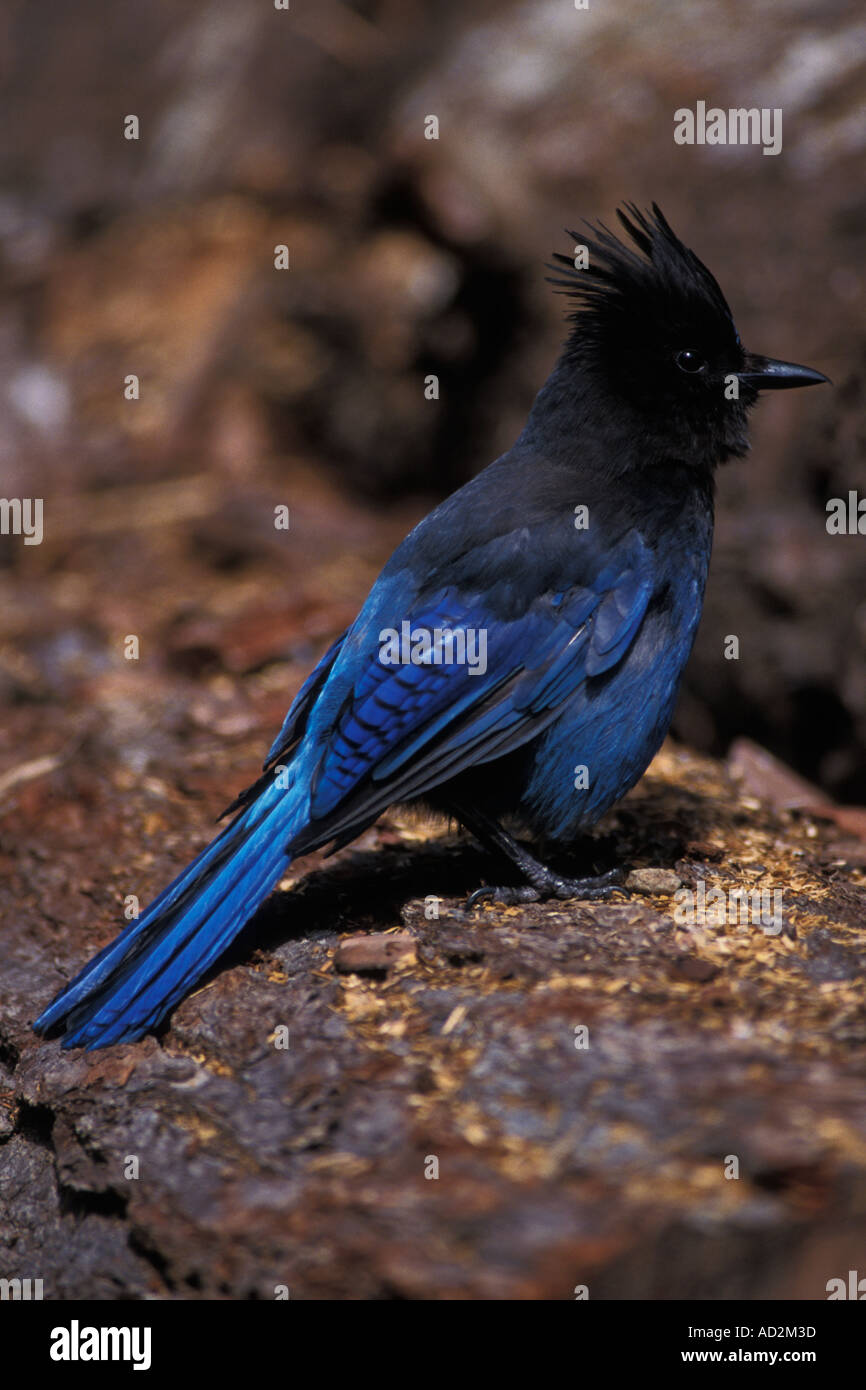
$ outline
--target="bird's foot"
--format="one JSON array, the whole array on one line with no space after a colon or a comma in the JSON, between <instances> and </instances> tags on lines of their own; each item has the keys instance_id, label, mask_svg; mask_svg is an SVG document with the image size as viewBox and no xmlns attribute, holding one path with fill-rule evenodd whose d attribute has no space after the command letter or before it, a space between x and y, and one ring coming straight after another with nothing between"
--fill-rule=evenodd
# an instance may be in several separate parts
<instances>
[{"instance_id":1,"label":"bird's foot","mask_svg":"<svg viewBox=\"0 0 866 1390\"><path fill-rule=\"evenodd\" d=\"M467 900L467 909L471 909L484 901L495 901L504 905L514 905L541 901L552 898L559 900L577 899L591 901L607 898L616 889L621 887L623 878L622 870L615 868L601 875L578 878L567 878L543 866L538 866L541 872L533 872L531 882L525 885L500 887L483 886L473 892Z\"/></svg>"}]
</instances>

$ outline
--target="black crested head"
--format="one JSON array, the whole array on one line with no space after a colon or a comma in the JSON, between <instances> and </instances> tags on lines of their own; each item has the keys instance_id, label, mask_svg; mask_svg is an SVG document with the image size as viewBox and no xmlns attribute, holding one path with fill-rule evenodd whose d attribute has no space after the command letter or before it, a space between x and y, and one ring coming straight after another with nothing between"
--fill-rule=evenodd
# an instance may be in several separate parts
<instances>
[{"instance_id":1,"label":"black crested head","mask_svg":"<svg viewBox=\"0 0 866 1390\"><path fill-rule=\"evenodd\" d=\"M589 237L568 231L577 245L587 247L588 265L580 269L571 258L557 253L551 284L577 302L561 365L591 379L593 391L630 414L635 413L648 444L647 458L663 455L688 464L709 467L748 450L747 413L761 389L783 385L802 385L826 379L807 369L750 356L743 348L728 305L715 277L673 231L656 203L646 214L630 203L616 213L633 246L624 242L602 224L588 224Z\"/></svg>"},{"instance_id":2,"label":"black crested head","mask_svg":"<svg viewBox=\"0 0 866 1390\"><path fill-rule=\"evenodd\" d=\"M585 223L591 233L589 237L568 231L578 245L586 246L590 257L586 269L577 269L573 260L556 252L553 258L567 269L567 277L547 277L562 292L576 299L582 308L570 316L578 325L570 340L575 343L605 335L619 317L624 317L633 332L636 313L657 321L675 320L715 337L721 346L739 343L732 314L714 275L676 235L655 202L650 213L643 213L632 203L617 211L618 220L638 249L634 250L602 224Z\"/></svg>"}]
</instances>

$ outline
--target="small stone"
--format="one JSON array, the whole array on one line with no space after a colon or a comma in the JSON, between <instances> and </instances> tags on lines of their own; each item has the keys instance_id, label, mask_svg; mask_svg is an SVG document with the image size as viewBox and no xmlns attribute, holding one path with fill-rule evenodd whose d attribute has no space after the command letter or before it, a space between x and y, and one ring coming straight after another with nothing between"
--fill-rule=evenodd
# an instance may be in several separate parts
<instances>
[{"instance_id":1,"label":"small stone","mask_svg":"<svg viewBox=\"0 0 866 1390\"><path fill-rule=\"evenodd\" d=\"M718 975L720 967L709 961L700 957L686 956L675 961L672 966L672 973L677 977L690 982L703 983L710 981Z\"/></svg>"},{"instance_id":2,"label":"small stone","mask_svg":"<svg viewBox=\"0 0 866 1390\"><path fill-rule=\"evenodd\" d=\"M347 973L358 973L368 971L386 971L398 962L408 964L416 959L416 946L414 937L408 932L395 933L379 933L351 936L342 940L336 949L334 963L336 970Z\"/></svg>"},{"instance_id":3,"label":"small stone","mask_svg":"<svg viewBox=\"0 0 866 1390\"><path fill-rule=\"evenodd\" d=\"M696 859L717 862L723 859L725 853L724 846L710 841L700 840L691 840L685 847L685 856L691 859Z\"/></svg>"},{"instance_id":4,"label":"small stone","mask_svg":"<svg viewBox=\"0 0 866 1390\"><path fill-rule=\"evenodd\" d=\"M657 868L634 869L628 876L625 883L625 889L646 894L656 894L673 893L682 886L682 879L672 870Z\"/></svg>"}]
</instances>

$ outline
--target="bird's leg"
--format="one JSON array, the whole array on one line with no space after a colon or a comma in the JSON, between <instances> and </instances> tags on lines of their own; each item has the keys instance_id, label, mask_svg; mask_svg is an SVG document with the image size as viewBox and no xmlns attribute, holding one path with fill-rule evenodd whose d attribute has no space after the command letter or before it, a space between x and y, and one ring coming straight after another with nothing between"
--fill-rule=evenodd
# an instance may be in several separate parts
<instances>
[{"instance_id":1,"label":"bird's leg","mask_svg":"<svg viewBox=\"0 0 866 1390\"><path fill-rule=\"evenodd\" d=\"M518 887L481 887L470 895L466 906L470 908L485 899L498 901L508 905L539 901L546 898L595 900L606 897L621 883L621 870L615 869L601 875L578 878L569 878L557 873L534 857L494 820L474 809L469 811L461 806L452 805L452 813L475 837L485 848L506 856L520 871L528 883Z\"/></svg>"}]
</instances>

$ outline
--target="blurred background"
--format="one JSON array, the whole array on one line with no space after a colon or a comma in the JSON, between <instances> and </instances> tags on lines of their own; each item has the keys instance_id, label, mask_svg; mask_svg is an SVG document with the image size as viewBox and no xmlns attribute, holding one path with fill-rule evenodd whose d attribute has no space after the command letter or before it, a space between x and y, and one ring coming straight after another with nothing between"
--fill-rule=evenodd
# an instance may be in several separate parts
<instances>
[{"instance_id":1,"label":"blurred background","mask_svg":"<svg viewBox=\"0 0 866 1390\"><path fill-rule=\"evenodd\" d=\"M721 281L747 346L820 368L836 387L765 398L755 413L752 456L721 471L716 545L705 614L673 732L694 747L723 755L735 735L748 734L839 799L866 803L866 539L826 534L826 501L866 485L864 465L866 18L857 0L617 0L576 11L570 0L292 1L289 12L249 0L83 0L50 14L21 0L5 0L0 20L0 489L5 497L44 497L44 543L0 536L0 770L105 760L136 775L160 765L194 728L259 749L317 654L353 616L389 550L429 506L511 445L563 339L562 303L544 282L544 263L582 217L612 219L619 200L655 201ZM783 151L674 145L673 113L696 104L783 108ZM141 638L141 662L123 660L125 635ZM726 635L740 637L740 661L721 659ZM290 507L290 531L274 530L274 506ZM289 247L290 270L274 269L275 245ZM140 399L124 399L127 375L140 377ZM439 400L425 400L426 375L439 377ZM124 139L126 116L138 116L140 139ZM439 140L425 139L426 116L438 117Z\"/></svg>"}]
</instances>

